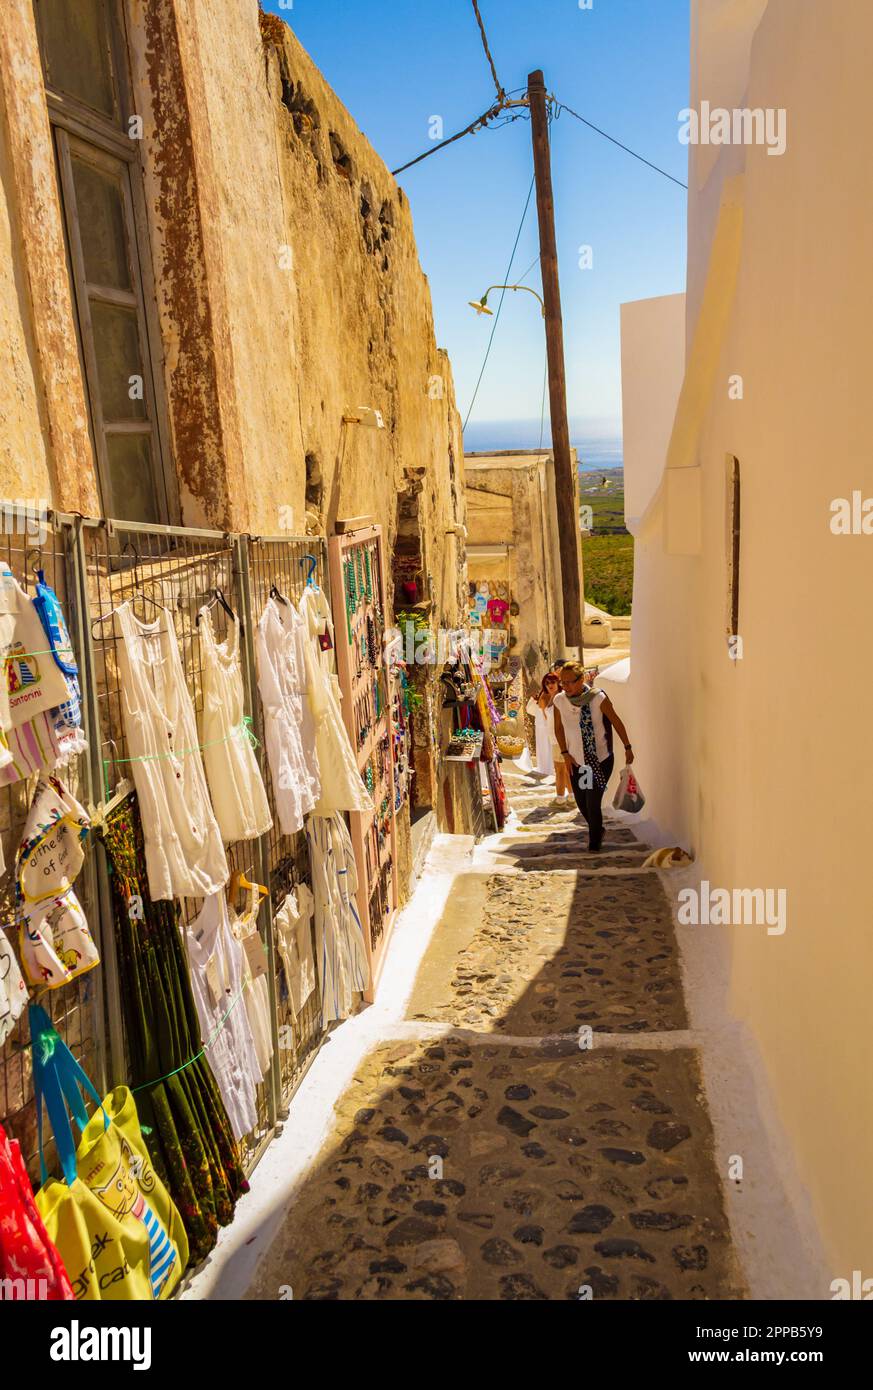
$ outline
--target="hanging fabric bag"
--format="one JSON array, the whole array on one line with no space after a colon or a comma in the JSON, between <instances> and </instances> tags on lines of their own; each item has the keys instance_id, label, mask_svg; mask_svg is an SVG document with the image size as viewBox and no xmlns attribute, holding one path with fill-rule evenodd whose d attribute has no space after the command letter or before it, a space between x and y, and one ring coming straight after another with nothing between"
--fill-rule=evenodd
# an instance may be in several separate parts
<instances>
[{"instance_id":1,"label":"hanging fabric bag","mask_svg":"<svg viewBox=\"0 0 873 1390\"><path fill-rule=\"evenodd\" d=\"M33 1073L43 1185L35 1199L49 1236L61 1254L76 1300L164 1301L178 1284L188 1259L188 1241L180 1215L155 1172L142 1137L133 1096L126 1086L115 1087L102 1102L92 1083L59 1036L41 1005L29 1006L33 1054ZM64 1177L49 1180L43 1154L42 1109L45 1102ZM81 1092L92 1097L98 1107L89 1120ZM82 1132L78 1147L74 1143L71 1115Z\"/></svg>"}]
</instances>

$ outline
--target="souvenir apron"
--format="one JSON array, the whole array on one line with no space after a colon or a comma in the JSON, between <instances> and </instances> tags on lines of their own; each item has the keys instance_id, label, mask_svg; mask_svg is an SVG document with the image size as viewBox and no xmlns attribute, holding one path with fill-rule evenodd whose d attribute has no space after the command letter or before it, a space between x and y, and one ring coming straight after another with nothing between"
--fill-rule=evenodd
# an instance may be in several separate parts
<instances>
[{"instance_id":1,"label":"souvenir apron","mask_svg":"<svg viewBox=\"0 0 873 1390\"><path fill-rule=\"evenodd\" d=\"M34 603L18 583L8 565L0 563L0 637L6 677L5 689L11 725L16 727L40 714L69 701L70 692L61 669L53 658L51 646Z\"/></svg>"},{"instance_id":2,"label":"souvenir apron","mask_svg":"<svg viewBox=\"0 0 873 1390\"><path fill-rule=\"evenodd\" d=\"M59 988L99 964L99 954L72 886L85 858L81 845L91 825L84 809L59 779L50 775L38 781L17 860L16 900L20 916L20 950L25 973L30 984Z\"/></svg>"}]
</instances>

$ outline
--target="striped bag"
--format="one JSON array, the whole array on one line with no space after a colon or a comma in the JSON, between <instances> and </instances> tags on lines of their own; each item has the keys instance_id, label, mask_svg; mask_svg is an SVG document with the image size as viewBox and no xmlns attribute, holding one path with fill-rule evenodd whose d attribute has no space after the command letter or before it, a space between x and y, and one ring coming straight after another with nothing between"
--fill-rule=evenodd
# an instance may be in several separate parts
<instances>
[{"instance_id":1,"label":"striped bag","mask_svg":"<svg viewBox=\"0 0 873 1390\"><path fill-rule=\"evenodd\" d=\"M35 1199L48 1234L60 1253L77 1300L158 1301L168 1299L178 1283L188 1260L188 1240L178 1211L153 1167L142 1137L133 1096L126 1086L118 1086L103 1101L38 1004L29 1007L33 1052L34 1087L38 1111L40 1156L43 1184ZM48 1179L43 1155L42 1126L43 1101L51 1122L64 1179ZM82 1095L84 1089L98 1107L89 1120ZM70 1115L82 1131L78 1147L74 1144Z\"/></svg>"}]
</instances>

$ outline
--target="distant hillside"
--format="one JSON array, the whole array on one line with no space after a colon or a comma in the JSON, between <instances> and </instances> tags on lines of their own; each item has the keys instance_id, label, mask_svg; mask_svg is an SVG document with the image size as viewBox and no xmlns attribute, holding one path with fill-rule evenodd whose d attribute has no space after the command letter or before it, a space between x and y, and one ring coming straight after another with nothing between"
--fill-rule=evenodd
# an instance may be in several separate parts
<instances>
[{"instance_id":1,"label":"distant hillside","mask_svg":"<svg viewBox=\"0 0 873 1390\"><path fill-rule=\"evenodd\" d=\"M624 524L624 480L622 468L605 468L594 472L588 471L579 473L580 504L590 506L593 513L592 530L594 534L628 534Z\"/></svg>"},{"instance_id":2,"label":"distant hillside","mask_svg":"<svg viewBox=\"0 0 873 1390\"><path fill-rule=\"evenodd\" d=\"M624 526L624 486L623 469L613 467L594 472L579 470L580 505L592 507L591 532L584 531L582 540L585 593L586 600L616 616L631 615L633 591L633 539Z\"/></svg>"}]
</instances>

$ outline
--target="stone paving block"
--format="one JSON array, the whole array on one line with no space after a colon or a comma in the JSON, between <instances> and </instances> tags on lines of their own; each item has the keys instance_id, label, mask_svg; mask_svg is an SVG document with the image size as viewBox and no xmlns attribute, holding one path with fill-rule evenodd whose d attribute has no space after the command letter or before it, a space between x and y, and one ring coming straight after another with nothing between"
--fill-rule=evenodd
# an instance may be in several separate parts
<instances>
[{"instance_id":1,"label":"stone paving block","mask_svg":"<svg viewBox=\"0 0 873 1390\"><path fill-rule=\"evenodd\" d=\"M334 1133L290 1206L283 1229L259 1267L248 1298L275 1300L289 1284L296 1300L611 1300L730 1299L744 1297L729 1238L696 1054L690 1050L631 1052L504 1046L446 1038L437 1043L385 1043L367 1056L339 1105Z\"/></svg>"},{"instance_id":2,"label":"stone paving block","mask_svg":"<svg viewBox=\"0 0 873 1390\"><path fill-rule=\"evenodd\" d=\"M671 910L658 875L650 873L608 876L533 871L526 874L467 875L456 884L424 958L409 1005L409 1017L530 1037L576 1032L585 1024L596 1032L641 1033L687 1028L687 1019Z\"/></svg>"}]
</instances>

